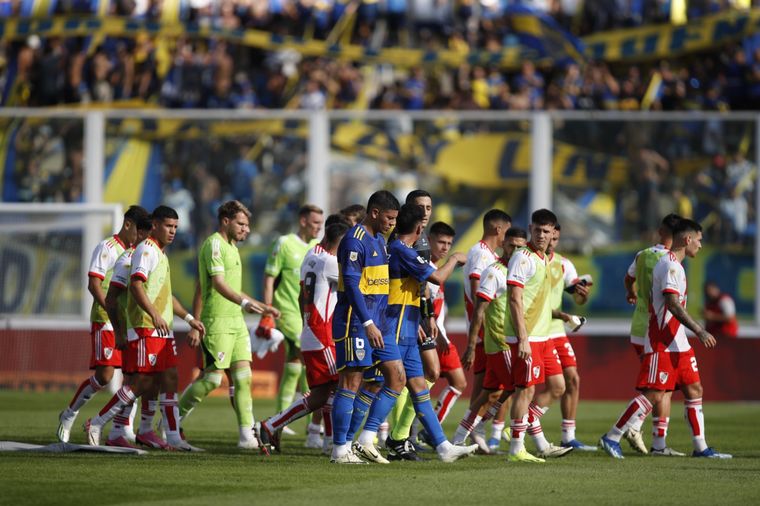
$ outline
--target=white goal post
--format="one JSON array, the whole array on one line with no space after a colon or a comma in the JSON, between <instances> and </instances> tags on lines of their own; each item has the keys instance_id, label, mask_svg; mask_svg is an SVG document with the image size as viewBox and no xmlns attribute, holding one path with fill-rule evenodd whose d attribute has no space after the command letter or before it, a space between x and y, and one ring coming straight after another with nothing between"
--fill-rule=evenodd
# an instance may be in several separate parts
<instances>
[{"instance_id":1,"label":"white goal post","mask_svg":"<svg viewBox=\"0 0 760 506\"><path fill-rule=\"evenodd\" d=\"M80 290L79 308L72 308L64 316L42 310L37 311L42 304L38 304L33 311L13 311L3 298L0 313L0 327L11 328L61 329L86 327L92 300L87 293L87 271L92 251L107 234L119 232L123 216L123 206L119 204L58 203L0 203L0 254L6 255L3 259L14 258L18 263L5 262L3 266L4 271L0 285L0 296L6 297L9 292L22 293L26 290L34 290L46 286L43 282L32 287L30 276L22 276L18 269L17 264L27 265L31 263L22 255L42 255L45 259L54 257L55 242L46 239L53 234L68 234L77 242L76 255L68 254L69 263L78 262L74 269L78 276L78 286L69 287L72 291ZM31 272L34 281L45 275L40 272ZM41 294L27 293L27 297L40 297ZM52 293L49 297L56 297L61 293ZM77 279L72 277L72 284Z\"/></svg>"}]
</instances>

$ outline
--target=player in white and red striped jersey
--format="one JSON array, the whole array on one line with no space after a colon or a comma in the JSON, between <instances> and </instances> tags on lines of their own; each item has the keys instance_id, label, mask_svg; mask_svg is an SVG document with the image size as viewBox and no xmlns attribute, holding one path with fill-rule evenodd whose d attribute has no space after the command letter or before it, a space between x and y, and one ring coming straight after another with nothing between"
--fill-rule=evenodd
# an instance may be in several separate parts
<instances>
[{"instance_id":1,"label":"player in white and red striped jersey","mask_svg":"<svg viewBox=\"0 0 760 506\"><path fill-rule=\"evenodd\" d=\"M607 453L616 458L623 458L619 442L623 434L634 420L645 418L652 409L652 405L660 401L667 391L673 391L678 385L685 397L685 418L692 432L693 450L692 457L731 458L729 454L719 453L706 445L702 400L703 390L700 380L696 358L685 333L686 328L693 331L706 348L713 348L716 344L715 338L690 316L686 310L687 288L686 276L682 263L686 256L694 258L701 248L702 228L697 222L683 218L676 226L673 232L673 244L670 252L660 258L652 272L652 292L645 348L636 388L642 393L632 400L616 423L609 432L601 437L600 443ZM654 447L652 453L657 453Z\"/></svg>"},{"instance_id":2,"label":"player in white and red striped jersey","mask_svg":"<svg viewBox=\"0 0 760 506\"><path fill-rule=\"evenodd\" d=\"M447 311L444 294L444 284L438 285L428 283L437 325L439 332L437 342L437 349L440 365L440 376L448 381L448 386L440 393L435 410L439 421L441 425L467 386L467 382L457 348L448 338L445 326L446 315ZM447 257L452 246L455 235L455 230L447 224L442 222L436 222L431 226L428 234L431 252L431 262L434 266L442 259Z\"/></svg>"},{"instance_id":3,"label":"player in white and red striped jersey","mask_svg":"<svg viewBox=\"0 0 760 506\"><path fill-rule=\"evenodd\" d=\"M69 442L71 428L81 408L113 378L115 368L121 368L122 362L121 350L117 349L113 329L105 309L105 298L114 266L120 255L135 243L137 236L137 223L148 217L148 212L142 207L133 205L126 211L120 232L100 242L93 252L88 271L88 291L93 295L93 303L90 316L91 324L91 340L92 350L90 368L94 370L94 374L85 380L79 387L67 408L60 413L57 435L61 442ZM133 438L131 427L128 431Z\"/></svg>"},{"instance_id":4,"label":"player in white and red striped jersey","mask_svg":"<svg viewBox=\"0 0 760 506\"><path fill-rule=\"evenodd\" d=\"M335 359L335 346L332 336L332 318L337 300L337 288L339 273L336 254L339 243L350 226L342 221L326 226L324 238L306 254L301 267L300 278L301 282L300 303L304 324L300 338L307 379L310 392L280 412L262 422L262 437L265 443L270 444L279 452L280 433L283 427L321 408L325 425L325 434L323 452L329 452L332 439L331 409L333 396L338 377Z\"/></svg>"},{"instance_id":5,"label":"player in white and red striped jersey","mask_svg":"<svg viewBox=\"0 0 760 506\"><path fill-rule=\"evenodd\" d=\"M644 346L649 317L649 310L652 288L652 272L659 259L668 252L672 245L673 237L673 230L681 219L678 215L672 213L667 215L662 219L658 232L660 242L637 253L627 271L624 281L626 289L626 299L629 304L635 305L630 332L631 343L640 361L644 355ZM653 407L653 438L664 438L671 411L671 393L669 392L663 396L661 401ZM641 432L644 419L634 422L624 436L634 450L644 454L648 453ZM672 449L667 455L679 456Z\"/></svg>"},{"instance_id":6,"label":"player in white and red striped jersey","mask_svg":"<svg viewBox=\"0 0 760 506\"><path fill-rule=\"evenodd\" d=\"M503 211L498 209L491 209L483 216L483 234L481 240L468 251L467 260L463 268L464 276L464 296L467 326L469 328L474 309L474 298L479 286L481 274L486 268L498 260L499 256L495 251L503 243L505 235L512 223L511 217ZM486 367L486 357L483 342L483 334L482 329L474 341L469 341L461 360L464 368L473 370L473 388L471 396L471 402L478 398L481 391ZM473 433L473 437L482 437L485 445L485 441L480 426ZM465 416L469 416L469 409Z\"/></svg>"}]
</instances>

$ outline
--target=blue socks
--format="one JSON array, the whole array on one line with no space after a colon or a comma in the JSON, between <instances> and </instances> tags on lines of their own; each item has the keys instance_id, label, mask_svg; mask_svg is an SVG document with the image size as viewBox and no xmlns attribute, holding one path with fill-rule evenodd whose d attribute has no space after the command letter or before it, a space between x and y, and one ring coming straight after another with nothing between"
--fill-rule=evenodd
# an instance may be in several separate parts
<instances>
[{"instance_id":1,"label":"blue socks","mask_svg":"<svg viewBox=\"0 0 760 506\"><path fill-rule=\"evenodd\" d=\"M396 403L400 393L390 389L385 385L380 391L372 404L370 408L368 417L364 427L364 431L377 432L380 425L386 418Z\"/></svg>"},{"instance_id":2,"label":"blue socks","mask_svg":"<svg viewBox=\"0 0 760 506\"><path fill-rule=\"evenodd\" d=\"M424 427L427 433L431 438L435 446L439 445L446 440L445 434L443 432L441 425L433 408L430 397L430 393L427 389L417 393L410 393L417 417Z\"/></svg>"},{"instance_id":3,"label":"blue socks","mask_svg":"<svg viewBox=\"0 0 760 506\"><path fill-rule=\"evenodd\" d=\"M353 412L346 437L346 441L353 441L354 436L361 426L375 398L375 394L364 389L361 389L356 396L353 403Z\"/></svg>"},{"instance_id":4,"label":"blue socks","mask_svg":"<svg viewBox=\"0 0 760 506\"><path fill-rule=\"evenodd\" d=\"M338 388L334 397L332 410L333 430L333 441L334 445L345 445L347 440L347 434L351 423L354 406L354 400L357 394L350 390Z\"/></svg>"}]
</instances>

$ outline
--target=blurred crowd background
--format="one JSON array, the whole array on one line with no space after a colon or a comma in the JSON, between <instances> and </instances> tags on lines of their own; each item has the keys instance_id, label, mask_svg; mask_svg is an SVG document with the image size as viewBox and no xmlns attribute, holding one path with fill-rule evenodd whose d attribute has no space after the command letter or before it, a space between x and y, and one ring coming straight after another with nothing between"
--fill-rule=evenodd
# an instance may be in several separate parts
<instances>
[{"instance_id":1,"label":"blurred crowd background","mask_svg":"<svg viewBox=\"0 0 760 506\"><path fill-rule=\"evenodd\" d=\"M142 33L135 37L38 37L0 41L0 82L4 106L110 105L114 107L338 110L342 109L423 110L742 111L760 109L760 33L697 53L637 63L584 60L539 67L527 59L516 69L477 65L408 67L322 57L305 57L292 50L271 51L211 38L181 37L167 41ZM700 219L708 227L710 242L749 245L756 234L754 121L710 120L655 122L555 122L554 137L588 159L583 185L554 180L557 206L602 230L592 246L646 238L660 215L673 210ZM254 29L303 38L332 41L338 36L348 43L377 48L389 47L497 51L520 43L503 13L517 4L550 17L573 37L625 28L680 23L732 9L756 7L760 2L720 0L316 0L194 0L175 2L148 0L88 1L46 0L49 15L95 14L166 21L170 5L176 21L229 29ZM291 226L292 213L305 199L306 122L277 130L214 134L213 123L202 121L194 135L141 137L158 172L156 198L184 210L193 229L184 231L180 244L190 247L214 225L214 206L232 196L250 205L261 219L256 228L266 238ZM353 149L335 139L341 121L331 121L334 169L355 183L403 188L423 186L446 198L451 220L471 224L479 214L471 199L496 201L506 195L503 187L454 184L439 172L441 149L469 137L499 132L530 133L528 121L413 120L400 118L371 124L374 137L363 141L376 150ZM5 117L3 201L76 202L82 199L83 165L82 120L25 121ZM109 122L108 164L117 165L125 144L137 134ZM521 184L506 187L509 212L527 214L527 178ZM615 178L590 175L596 158L622 161L625 175ZM34 15L35 1L0 1L0 17ZM363 201L365 195L335 177L337 206ZM568 235L578 248L589 245L581 229ZM681 21L674 18L676 4L681 5ZM274 185L280 192L264 191Z\"/></svg>"},{"instance_id":2,"label":"blurred crowd background","mask_svg":"<svg viewBox=\"0 0 760 506\"><path fill-rule=\"evenodd\" d=\"M0 81L5 105L36 106L88 103L110 103L133 99L169 108L420 109L495 110L640 110L743 110L760 108L760 35L752 35L735 43L668 60L634 64L592 61L541 68L526 60L520 68L505 70L496 65L404 68L388 64L372 65L321 57L303 57L293 50L271 51L213 39L182 38L161 45L161 36L41 38L33 35L24 40L2 42L0 46ZM574 37L625 28L671 22L673 3L681 3L687 21L741 6L760 5L760 1L738 0L483 0L193 0L178 2L120 0L109 2L106 10L95 1L46 0L51 14L92 14L97 7L104 14L165 21L164 5L175 5L174 20L227 29L256 29L282 35L337 42L333 34L339 32L345 41L377 49L385 47L423 48L430 51L446 49L464 52L477 49L495 52L520 44L503 11L518 4L550 17ZM0 1L0 16L21 16L34 0ZM644 97L655 73L662 77L661 91L650 101Z\"/></svg>"}]
</instances>

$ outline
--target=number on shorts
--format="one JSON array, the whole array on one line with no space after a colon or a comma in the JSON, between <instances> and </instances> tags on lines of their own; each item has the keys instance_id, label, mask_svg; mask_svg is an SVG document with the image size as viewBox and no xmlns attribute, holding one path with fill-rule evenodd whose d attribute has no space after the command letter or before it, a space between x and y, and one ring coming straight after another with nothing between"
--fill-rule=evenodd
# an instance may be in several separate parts
<instances>
[{"instance_id":1,"label":"number on shorts","mask_svg":"<svg viewBox=\"0 0 760 506\"><path fill-rule=\"evenodd\" d=\"M691 365L692 369L694 372L698 372L696 357L691 357L690 360Z\"/></svg>"},{"instance_id":2,"label":"number on shorts","mask_svg":"<svg viewBox=\"0 0 760 506\"><path fill-rule=\"evenodd\" d=\"M356 349L364 349L365 347L364 339L362 338L356 338L356 343L355 345Z\"/></svg>"},{"instance_id":3,"label":"number on shorts","mask_svg":"<svg viewBox=\"0 0 760 506\"><path fill-rule=\"evenodd\" d=\"M564 346L566 349L567 353L570 357L574 357L575 356L574 351L570 343L565 341Z\"/></svg>"},{"instance_id":4,"label":"number on shorts","mask_svg":"<svg viewBox=\"0 0 760 506\"><path fill-rule=\"evenodd\" d=\"M174 356L178 356L177 355L176 341L172 340L172 347Z\"/></svg>"}]
</instances>

